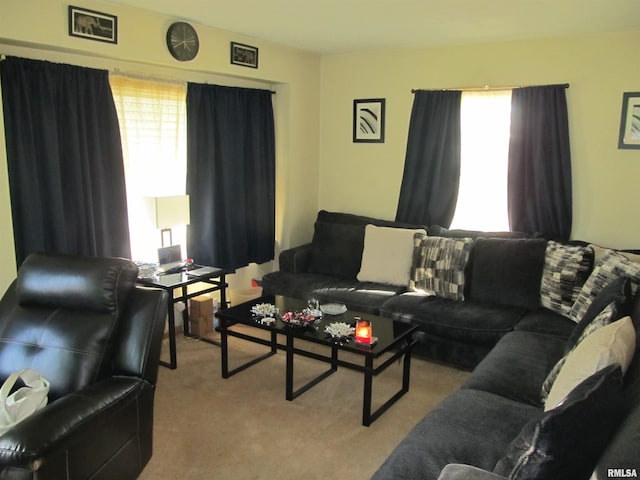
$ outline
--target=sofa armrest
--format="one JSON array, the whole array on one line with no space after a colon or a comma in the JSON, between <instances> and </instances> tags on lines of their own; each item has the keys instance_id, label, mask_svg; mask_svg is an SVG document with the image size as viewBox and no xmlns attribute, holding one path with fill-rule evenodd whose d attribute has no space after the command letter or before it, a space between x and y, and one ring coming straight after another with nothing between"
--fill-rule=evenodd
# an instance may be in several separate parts
<instances>
[{"instance_id":1,"label":"sofa armrest","mask_svg":"<svg viewBox=\"0 0 640 480\"><path fill-rule=\"evenodd\" d=\"M92 461L99 462L97 468L126 442L138 433L128 430L139 428L140 420L135 417L140 410L149 410L150 406L137 404L141 397L153 399L153 385L138 378L130 377L112 377L63 397L53 402L26 419L0 437L0 473L6 469L50 470L58 465L61 458L69 465L74 459L68 457L69 447L92 454L95 458L82 460L87 468L92 468L86 464ZM41 478L67 478L45 474Z\"/></svg>"},{"instance_id":2,"label":"sofa armrest","mask_svg":"<svg viewBox=\"0 0 640 480\"><path fill-rule=\"evenodd\" d=\"M311 259L312 243L308 243L282 251L279 256L279 265L280 271L290 273L302 273L307 272L310 264Z\"/></svg>"},{"instance_id":3,"label":"sofa armrest","mask_svg":"<svg viewBox=\"0 0 640 480\"><path fill-rule=\"evenodd\" d=\"M448 464L442 471L437 480L506 480L506 478L497 474L475 467L469 465L459 464Z\"/></svg>"}]
</instances>

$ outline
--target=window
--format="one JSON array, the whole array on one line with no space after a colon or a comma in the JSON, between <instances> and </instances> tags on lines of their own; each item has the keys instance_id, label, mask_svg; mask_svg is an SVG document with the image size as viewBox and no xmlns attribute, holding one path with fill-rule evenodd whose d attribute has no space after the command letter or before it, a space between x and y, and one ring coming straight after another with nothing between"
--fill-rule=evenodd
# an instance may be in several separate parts
<instances>
[{"instance_id":1,"label":"window","mask_svg":"<svg viewBox=\"0 0 640 480\"><path fill-rule=\"evenodd\" d=\"M501 90L499 91L466 91L462 93L461 106L461 169L458 198L454 217L450 228L492 231L509 231L507 185L509 139L510 135L511 90Z\"/></svg>"},{"instance_id":2,"label":"window","mask_svg":"<svg viewBox=\"0 0 640 480\"><path fill-rule=\"evenodd\" d=\"M110 80L120 125L124 160L132 259L144 261L157 261L157 249L161 243L160 233L151 222L147 212L145 198L149 197L185 194L186 182L186 84L152 81L112 75ZM183 245L183 258L186 258L186 227L174 227L173 232L173 243Z\"/></svg>"}]
</instances>

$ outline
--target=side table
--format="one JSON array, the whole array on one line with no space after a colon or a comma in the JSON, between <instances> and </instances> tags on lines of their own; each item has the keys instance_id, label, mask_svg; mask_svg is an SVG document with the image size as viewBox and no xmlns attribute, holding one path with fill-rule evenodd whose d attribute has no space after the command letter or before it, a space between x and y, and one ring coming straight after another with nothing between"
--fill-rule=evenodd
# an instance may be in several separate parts
<instances>
[{"instance_id":1,"label":"side table","mask_svg":"<svg viewBox=\"0 0 640 480\"><path fill-rule=\"evenodd\" d=\"M204 273L197 275L189 274L191 270L203 268L203 265L194 265L188 270L177 273L158 275L148 278L138 278L137 282L141 285L165 289L169 294L168 315L169 350L170 359L168 363L160 359L160 364L171 369L177 369L176 340L174 305L181 300L185 305L185 309L182 313L183 317L183 330L185 335L190 336L188 306L190 298L210 292L220 292L220 304L223 309L226 304L226 289L228 285L225 278L229 271L215 267L207 267ZM210 339L202 338L204 342L220 345L220 343ZM196 289L189 293L188 285L201 284L203 286L196 285Z\"/></svg>"}]
</instances>

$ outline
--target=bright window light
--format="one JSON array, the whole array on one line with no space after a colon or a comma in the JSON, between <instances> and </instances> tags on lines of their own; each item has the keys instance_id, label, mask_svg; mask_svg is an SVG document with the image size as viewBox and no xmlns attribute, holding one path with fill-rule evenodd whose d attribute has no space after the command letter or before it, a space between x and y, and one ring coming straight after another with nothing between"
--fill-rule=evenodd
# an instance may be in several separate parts
<instances>
[{"instance_id":1,"label":"bright window light","mask_svg":"<svg viewBox=\"0 0 640 480\"><path fill-rule=\"evenodd\" d=\"M450 228L489 231L509 231L507 203L507 185L508 153L510 130L511 90L500 91L463 92L461 103L461 172L458 198L454 217Z\"/></svg>"},{"instance_id":2,"label":"bright window light","mask_svg":"<svg viewBox=\"0 0 640 480\"><path fill-rule=\"evenodd\" d=\"M122 76L112 75L110 80L119 120L123 149L132 259L142 261L157 262L157 249L161 244L161 234L153 224L147 210L146 198L177 195L184 195L186 188L186 85L182 83L173 83L152 81ZM186 226L172 228L173 242L182 246L183 258L186 258Z\"/></svg>"}]
</instances>

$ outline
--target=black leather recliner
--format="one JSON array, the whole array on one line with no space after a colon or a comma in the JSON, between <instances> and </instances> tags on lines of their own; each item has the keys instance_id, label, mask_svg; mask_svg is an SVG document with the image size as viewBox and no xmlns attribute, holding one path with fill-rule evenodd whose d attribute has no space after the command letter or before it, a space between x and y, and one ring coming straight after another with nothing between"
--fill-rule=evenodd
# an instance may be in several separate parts
<instances>
[{"instance_id":1,"label":"black leather recliner","mask_svg":"<svg viewBox=\"0 0 640 480\"><path fill-rule=\"evenodd\" d=\"M164 291L136 286L137 266L125 259L33 254L24 261L15 280L0 301L0 380L4 380L13 372L26 367L35 369L50 381L49 405L0 436L0 479L132 479L138 476L152 456L153 406L161 344L167 312L168 295Z\"/></svg>"}]
</instances>

